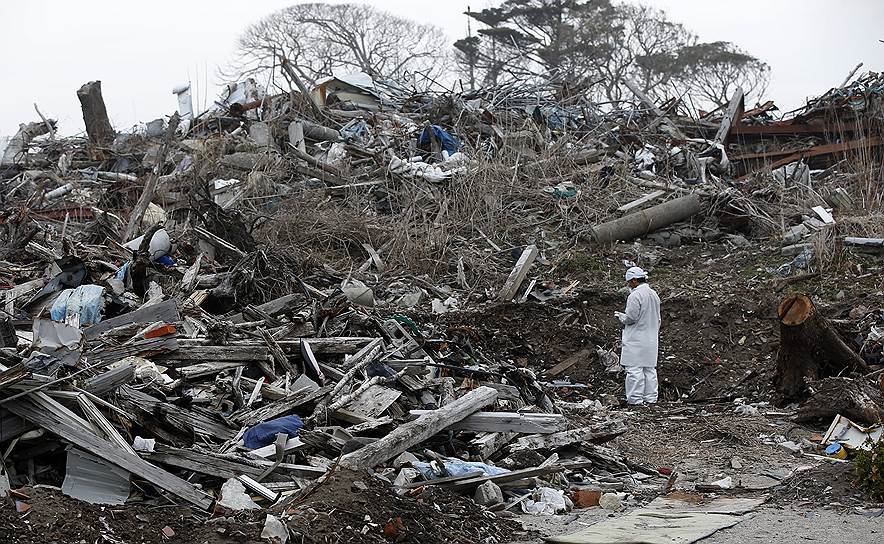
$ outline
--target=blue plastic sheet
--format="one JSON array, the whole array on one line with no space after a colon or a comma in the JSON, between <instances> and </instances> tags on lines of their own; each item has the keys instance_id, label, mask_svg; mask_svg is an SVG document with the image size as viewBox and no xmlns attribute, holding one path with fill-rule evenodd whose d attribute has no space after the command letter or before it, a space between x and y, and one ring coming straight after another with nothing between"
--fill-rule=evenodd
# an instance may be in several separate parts
<instances>
[{"instance_id":1,"label":"blue plastic sheet","mask_svg":"<svg viewBox=\"0 0 884 544\"><path fill-rule=\"evenodd\" d=\"M474 472L480 471L487 476L492 476L510 472L509 470L479 462L469 462L453 459L449 459L444 462L445 468L449 476L460 476ZM429 463L417 462L412 461L411 466L416 469L428 480L436 479L437 477L433 471Z\"/></svg>"},{"instance_id":2,"label":"blue plastic sheet","mask_svg":"<svg viewBox=\"0 0 884 544\"><path fill-rule=\"evenodd\" d=\"M257 449L275 443L277 433L286 433L289 438L298 436L299 430L305 426L300 417L294 415L290 415L257 424L245 432L243 436L244 445L250 449Z\"/></svg>"},{"instance_id":3,"label":"blue plastic sheet","mask_svg":"<svg viewBox=\"0 0 884 544\"><path fill-rule=\"evenodd\" d=\"M419 138L418 142L419 146L427 146L430 142L430 130L439 139L442 145L442 149L452 155L457 152L462 148L461 142L455 137L437 125L431 125L424 128Z\"/></svg>"},{"instance_id":4,"label":"blue plastic sheet","mask_svg":"<svg viewBox=\"0 0 884 544\"><path fill-rule=\"evenodd\" d=\"M80 326L100 323L102 316L102 312L104 308L104 287L97 285L83 285L73 289L67 289L61 292L50 309L50 317L57 322L64 322L68 315L79 314L79 322Z\"/></svg>"}]
</instances>

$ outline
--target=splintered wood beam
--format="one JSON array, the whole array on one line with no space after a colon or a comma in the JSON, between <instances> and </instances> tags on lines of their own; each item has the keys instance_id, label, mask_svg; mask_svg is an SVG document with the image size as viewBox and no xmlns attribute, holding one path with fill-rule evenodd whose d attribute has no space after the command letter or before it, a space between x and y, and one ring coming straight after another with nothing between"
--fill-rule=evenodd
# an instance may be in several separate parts
<instances>
[{"instance_id":1,"label":"splintered wood beam","mask_svg":"<svg viewBox=\"0 0 884 544\"><path fill-rule=\"evenodd\" d=\"M744 93L742 88L738 87L735 91L724 114L720 125L715 137L715 143L723 144L726 143L731 133L732 128L738 123L745 109L744 102Z\"/></svg>"},{"instance_id":2,"label":"splintered wood beam","mask_svg":"<svg viewBox=\"0 0 884 544\"><path fill-rule=\"evenodd\" d=\"M461 430L485 432L514 432L528 434L550 434L567 429L568 421L562 414L506 412L477 412L452 425L447 429L454 430ZM429 410L410 410L411 414L420 416L431 411Z\"/></svg>"},{"instance_id":3,"label":"splintered wood beam","mask_svg":"<svg viewBox=\"0 0 884 544\"><path fill-rule=\"evenodd\" d=\"M516 264L505 283L498 294L498 301L503 302L511 302L518 292L527 275L530 268L537 256L538 252L536 245L530 245L524 249Z\"/></svg>"},{"instance_id":4,"label":"splintered wood beam","mask_svg":"<svg viewBox=\"0 0 884 544\"><path fill-rule=\"evenodd\" d=\"M659 198L667 193L663 190L656 190L639 198L617 208L617 211L625 214L637 208L639 208L650 202Z\"/></svg>"},{"instance_id":5,"label":"splintered wood beam","mask_svg":"<svg viewBox=\"0 0 884 544\"><path fill-rule=\"evenodd\" d=\"M198 490L191 484L169 473L118 447L110 441L102 439L84 428L66 423L62 417L57 417L54 413L35 403L32 398L26 397L7 404L6 408L11 412L61 438L79 448L144 479L154 485L206 511L211 510L214 500Z\"/></svg>"},{"instance_id":6,"label":"splintered wood beam","mask_svg":"<svg viewBox=\"0 0 884 544\"><path fill-rule=\"evenodd\" d=\"M602 443L612 440L627 431L626 424L619 420L614 420L581 428L544 435L534 435L521 438L510 446L511 451L530 450L554 450L585 442Z\"/></svg>"},{"instance_id":7,"label":"splintered wood beam","mask_svg":"<svg viewBox=\"0 0 884 544\"><path fill-rule=\"evenodd\" d=\"M495 402L497 398L497 390L483 386L468 393L462 397L438 409L424 414L412 421L398 427L381 439L343 457L341 463L354 468L371 468L381 464L422 442L486 406Z\"/></svg>"},{"instance_id":8,"label":"splintered wood beam","mask_svg":"<svg viewBox=\"0 0 884 544\"><path fill-rule=\"evenodd\" d=\"M99 323L83 328L83 336L88 340L94 339L104 332L121 326L133 324L146 325L157 322L176 323L181 320L176 300L171 299L147 307L141 308L119 316L103 320Z\"/></svg>"}]
</instances>

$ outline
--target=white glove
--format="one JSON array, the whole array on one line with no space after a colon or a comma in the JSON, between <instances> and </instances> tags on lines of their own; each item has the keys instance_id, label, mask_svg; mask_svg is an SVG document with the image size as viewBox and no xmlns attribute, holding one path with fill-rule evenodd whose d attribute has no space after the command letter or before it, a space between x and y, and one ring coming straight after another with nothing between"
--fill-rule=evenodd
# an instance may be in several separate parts
<instances>
[{"instance_id":1,"label":"white glove","mask_svg":"<svg viewBox=\"0 0 884 544\"><path fill-rule=\"evenodd\" d=\"M626 319L626 314L623 313L615 310L614 314L616 318L620 320L621 323L625 323Z\"/></svg>"}]
</instances>

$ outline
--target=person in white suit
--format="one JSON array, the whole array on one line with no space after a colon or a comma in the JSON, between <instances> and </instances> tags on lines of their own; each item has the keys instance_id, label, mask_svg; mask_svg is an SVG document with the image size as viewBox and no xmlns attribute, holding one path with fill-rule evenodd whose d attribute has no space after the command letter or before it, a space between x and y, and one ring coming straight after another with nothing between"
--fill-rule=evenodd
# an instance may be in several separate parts
<instances>
[{"instance_id":1,"label":"person in white suit","mask_svg":"<svg viewBox=\"0 0 884 544\"><path fill-rule=\"evenodd\" d=\"M620 361L626 372L625 386L627 403L634 405L657 403L658 389L657 367L660 321L660 298L647 282L648 273L639 267L631 267L626 272L625 279L632 292L628 296L625 312L614 312L624 326L622 333L622 345Z\"/></svg>"}]
</instances>

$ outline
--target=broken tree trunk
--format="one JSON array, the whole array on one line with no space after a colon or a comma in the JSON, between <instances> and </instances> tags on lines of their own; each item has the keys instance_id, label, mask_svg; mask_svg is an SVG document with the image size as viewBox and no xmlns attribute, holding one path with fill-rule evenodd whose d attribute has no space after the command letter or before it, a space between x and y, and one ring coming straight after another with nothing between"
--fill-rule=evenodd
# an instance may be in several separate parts
<instances>
[{"instance_id":1,"label":"broken tree trunk","mask_svg":"<svg viewBox=\"0 0 884 544\"><path fill-rule=\"evenodd\" d=\"M497 398L497 391L489 387L482 386L445 406L422 415L413 421L403 424L381 439L343 457L342 463L353 468L372 468L404 452L409 448L430 438L439 432L460 421L484 407L495 402Z\"/></svg>"},{"instance_id":2,"label":"broken tree trunk","mask_svg":"<svg viewBox=\"0 0 884 544\"><path fill-rule=\"evenodd\" d=\"M840 378L833 377L809 384L808 389L812 395L799 408L794 421L801 423L816 421L830 422L834 417L840 414L853 421L872 425L881 423L884 419L884 395L874 386L860 379Z\"/></svg>"},{"instance_id":3,"label":"broken tree trunk","mask_svg":"<svg viewBox=\"0 0 884 544\"><path fill-rule=\"evenodd\" d=\"M782 404L801 399L807 391L807 382L844 374L845 372L868 371L866 364L859 356L846 345L824 317L817 311L808 295L790 295L782 300L778 309L778 315L780 319L780 344L774 381L774 385Z\"/></svg>"},{"instance_id":4,"label":"broken tree trunk","mask_svg":"<svg viewBox=\"0 0 884 544\"><path fill-rule=\"evenodd\" d=\"M80 102L87 133L91 143L100 146L110 145L115 137L115 133L110 123L101 91L101 81L92 81L85 84L76 92Z\"/></svg>"},{"instance_id":5,"label":"broken tree trunk","mask_svg":"<svg viewBox=\"0 0 884 544\"><path fill-rule=\"evenodd\" d=\"M693 193L649 208L591 228L592 239L597 243L602 244L611 243L617 241L628 241L672 224L683 221L700 212L702 207L698 194Z\"/></svg>"}]
</instances>

